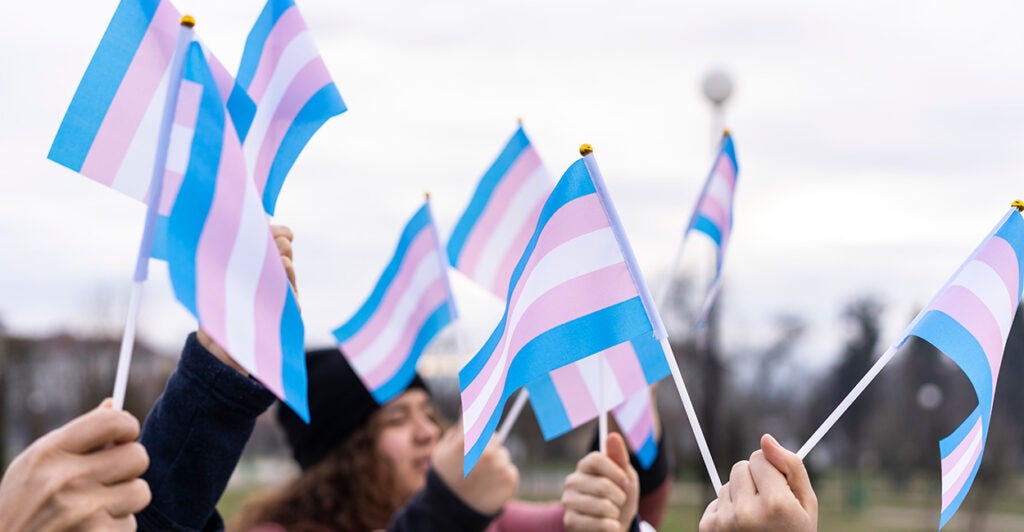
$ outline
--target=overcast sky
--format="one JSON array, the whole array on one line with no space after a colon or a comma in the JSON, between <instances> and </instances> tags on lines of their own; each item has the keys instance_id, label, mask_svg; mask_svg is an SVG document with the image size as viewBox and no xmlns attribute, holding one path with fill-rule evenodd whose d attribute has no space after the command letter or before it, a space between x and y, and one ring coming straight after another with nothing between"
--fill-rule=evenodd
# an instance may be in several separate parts
<instances>
[{"instance_id":1,"label":"overcast sky","mask_svg":"<svg viewBox=\"0 0 1024 532\"><path fill-rule=\"evenodd\" d=\"M729 71L737 86L726 113L735 138L741 169L735 208L735 231L727 259L722 307L727 346L739 349L764 342L778 314L801 314L814 327L803 351L820 362L832 358L844 337L838 313L852 296L875 293L888 305L888 322L899 328L928 299L1003 214L1013 198L1024 196L1024 68L1024 3L1009 1L841 2L529 0L404 2L298 1L350 111L328 122L302 153L281 193L275 221L293 226L301 298L310 343L325 343L331 330L354 313L391 255L400 229L430 189L442 236L446 238L475 185L521 118L551 173L557 176L575 159L581 142L592 144L641 265L653 284L664 276L711 161L710 112L699 91L702 78L712 67ZM4 275L0 276L0 319L14 332L31 333L122 322L143 216L142 205L45 159L54 134L117 1L10 2L0 48L0 156L6 164L0 201L0 238ZM237 65L248 29L263 6L259 0L179 1L175 5L198 18L197 33L227 65ZM195 325L171 295L165 267L156 266L146 289L140 332L171 348ZM469 336L486 336L487 320L478 317Z\"/></svg>"}]
</instances>

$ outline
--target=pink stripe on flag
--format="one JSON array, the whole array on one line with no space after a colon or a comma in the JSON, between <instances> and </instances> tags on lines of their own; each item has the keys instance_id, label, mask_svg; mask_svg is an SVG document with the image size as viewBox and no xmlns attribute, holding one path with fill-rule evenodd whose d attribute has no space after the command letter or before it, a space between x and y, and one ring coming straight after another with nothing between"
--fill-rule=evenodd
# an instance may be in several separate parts
<instances>
[{"instance_id":1,"label":"pink stripe on flag","mask_svg":"<svg viewBox=\"0 0 1024 532\"><path fill-rule=\"evenodd\" d=\"M728 225L728 212L725 206L721 205L715 198L705 197L702 201L698 211L713 222L715 225L724 236L724 230Z\"/></svg>"},{"instance_id":2,"label":"pink stripe on flag","mask_svg":"<svg viewBox=\"0 0 1024 532\"><path fill-rule=\"evenodd\" d=\"M437 248L428 225L423 230L413 239L400 266L398 272L387 289L372 317L367 322L355 335L344 342L344 351L354 360L359 359L363 351L375 341L390 321L396 306L409 287L417 268L426 256Z\"/></svg>"},{"instance_id":3,"label":"pink stripe on flag","mask_svg":"<svg viewBox=\"0 0 1024 532\"><path fill-rule=\"evenodd\" d=\"M571 364L552 371L550 375L566 414L572 426L576 427L597 416L598 409L591 396L578 366Z\"/></svg>"},{"instance_id":4,"label":"pink stripe on flag","mask_svg":"<svg viewBox=\"0 0 1024 532\"><path fill-rule=\"evenodd\" d=\"M157 90L164 75L168 69L176 44L178 28L178 13L170 2L161 2L127 70L98 130L82 166L81 173L108 186L112 186L130 145ZM152 176L140 176L148 182Z\"/></svg>"},{"instance_id":5,"label":"pink stripe on flag","mask_svg":"<svg viewBox=\"0 0 1024 532\"><path fill-rule=\"evenodd\" d=\"M972 441L977 437L980 437L982 430L981 417L979 416L972 428L953 451L945 457L941 458L941 471L945 473L953 469L957 463L964 454Z\"/></svg>"},{"instance_id":6,"label":"pink stripe on flag","mask_svg":"<svg viewBox=\"0 0 1024 532\"><path fill-rule=\"evenodd\" d=\"M732 162L731 158L725 154L719 156L714 169L713 173L717 174L721 180L727 184L731 195L734 192L736 179L736 169Z\"/></svg>"},{"instance_id":7,"label":"pink stripe on flag","mask_svg":"<svg viewBox=\"0 0 1024 532\"><path fill-rule=\"evenodd\" d=\"M605 213L599 199L596 194L591 194L569 202L552 215L538 239L536 244L512 294L510 308L515 308L526 280L533 272L539 262L554 249L573 239L609 226Z\"/></svg>"},{"instance_id":8,"label":"pink stripe on flag","mask_svg":"<svg viewBox=\"0 0 1024 532\"><path fill-rule=\"evenodd\" d=\"M526 309L512 334L509 349L511 353L517 353L527 343L551 328L565 323L637 296L637 291L625 262L621 262L569 280L551 289L538 298Z\"/></svg>"},{"instance_id":9,"label":"pink stripe on flag","mask_svg":"<svg viewBox=\"0 0 1024 532\"><path fill-rule=\"evenodd\" d=\"M942 509L945 509L957 497L964 487L970 477L975 465L980 458L983 450L982 442L979 443L971 454L966 466L950 487L942 492Z\"/></svg>"},{"instance_id":10,"label":"pink stripe on flag","mask_svg":"<svg viewBox=\"0 0 1024 532\"><path fill-rule=\"evenodd\" d=\"M605 358L613 372L625 397L629 397L642 390L647 390L648 384L644 372L637 358L635 350L631 342L625 342L609 349L604 352Z\"/></svg>"},{"instance_id":11,"label":"pink stripe on flag","mask_svg":"<svg viewBox=\"0 0 1024 532\"><path fill-rule=\"evenodd\" d=\"M317 57L305 65L291 82L274 114L271 122L261 142L253 174L259 192L262 197L270 171L284 137L302 108L316 93L332 81L321 58Z\"/></svg>"},{"instance_id":12,"label":"pink stripe on flag","mask_svg":"<svg viewBox=\"0 0 1024 532\"><path fill-rule=\"evenodd\" d=\"M195 129L203 93L203 86L197 83L190 83L182 83L179 89L178 101L176 105L175 112L174 124L190 129Z\"/></svg>"},{"instance_id":13,"label":"pink stripe on flag","mask_svg":"<svg viewBox=\"0 0 1024 532\"><path fill-rule=\"evenodd\" d=\"M625 263L620 263L570 280L547 292L536 300L523 315L514 332L507 328L497 349L509 343L508 356L503 366L497 369L502 375L501 382L505 380L504 374L524 344L551 328L636 296L636 290ZM480 386L469 386L463 394L463 401L475 402L480 394L484 382L497 364L497 356L492 356L487 367L472 384ZM503 386L498 386L488 397L483 412L493 412L502 394ZM479 434L488 421L486 415L481 415L466 434ZM571 301L571 305L565 303Z\"/></svg>"},{"instance_id":14,"label":"pink stripe on flag","mask_svg":"<svg viewBox=\"0 0 1024 532\"><path fill-rule=\"evenodd\" d=\"M507 248L504 256L499 264L491 289L492 293L502 298L507 297L511 276L516 266L536 228L536 223L543 208L544 203L542 199L535 207L528 216L529 222L525 223Z\"/></svg>"},{"instance_id":15,"label":"pink stripe on flag","mask_svg":"<svg viewBox=\"0 0 1024 532\"><path fill-rule=\"evenodd\" d=\"M230 149L238 146L237 135L231 127L225 127L221 163L217 173L214 195L209 211L212 216L207 219L197 247L196 300L198 318L210 336L220 341L226 337L226 282L225 277L238 234L245 197L245 167L240 150Z\"/></svg>"},{"instance_id":16,"label":"pink stripe on flag","mask_svg":"<svg viewBox=\"0 0 1024 532\"><path fill-rule=\"evenodd\" d=\"M256 71L247 91L250 97L258 104L262 99L276 70L284 51L294 38L308 28L297 8L293 6L284 12L279 18L267 36Z\"/></svg>"},{"instance_id":17,"label":"pink stripe on flag","mask_svg":"<svg viewBox=\"0 0 1024 532\"><path fill-rule=\"evenodd\" d=\"M267 232L267 247L255 295L254 340L256 373L263 384L279 397L285 397L282 376L281 324L289 283L281 262L281 257L270 233Z\"/></svg>"},{"instance_id":18,"label":"pink stripe on flag","mask_svg":"<svg viewBox=\"0 0 1024 532\"><path fill-rule=\"evenodd\" d=\"M607 226L607 222L600 201L594 193L567 203L552 216L544 230L511 296L511 301L507 308L506 319L510 314L509 309L515 309L526 280L543 256L555 248L569 240ZM475 398L487 379L481 377L494 371L498 361L498 356L491 356L477 378L468 386L463 395ZM497 349L506 341L510 330L506 329L505 335L499 343Z\"/></svg>"},{"instance_id":19,"label":"pink stripe on flag","mask_svg":"<svg viewBox=\"0 0 1024 532\"><path fill-rule=\"evenodd\" d=\"M203 50L222 101L227 103L235 86L235 78L219 60L204 47Z\"/></svg>"},{"instance_id":20,"label":"pink stripe on flag","mask_svg":"<svg viewBox=\"0 0 1024 532\"><path fill-rule=\"evenodd\" d=\"M478 274L477 269L483 253L498 226L508 214L509 206L516 194L524 185L535 170L542 165L536 150L531 146L522 151L519 157L514 161L493 191L485 209L481 214L469 235L460 258L459 269L475 279ZM507 277L503 291L499 293L499 297L507 296ZM536 225L535 220L529 229L531 236ZM519 249L519 256L525 247L523 242L523 247ZM541 204L547 198L541 198Z\"/></svg>"},{"instance_id":21,"label":"pink stripe on flag","mask_svg":"<svg viewBox=\"0 0 1024 532\"><path fill-rule=\"evenodd\" d=\"M994 385L1001 362L1004 340L997 321L991 312L975 294L963 286L957 285L951 285L935 303L932 308L945 313L965 327L969 333L977 339L987 357L991 367Z\"/></svg>"},{"instance_id":22,"label":"pink stripe on flag","mask_svg":"<svg viewBox=\"0 0 1024 532\"><path fill-rule=\"evenodd\" d=\"M443 278L439 276L423 295L416 309L402 328L403 335L388 355L377 367L362 376L369 389L375 390L392 378L408 358L418 334L427 320L447 299L447 288Z\"/></svg>"},{"instance_id":23,"label":"pink stripe on flag","mask_svg":"<svg viewBox=\"0 0 1024 532\"><path fill-rule=\"evenodd\" d=\"M627 438L635 451L639 451L643 446L648 438L653 436L653 418L651 401L649 397L637 399L639 401L643 401L643 409L633 426L627 429ZM650 393L645 391L645 394Z\"/></svg>"},{"instance_id":24,"label":"pink stripe on flag","mask_svg":"<svg viewBox=\"0 0 1024 532\"><path fill-rule=\"evenodd\" d=\"M1019 304L1015 297L1020 293L1019 280L1019 262L1013 247L1003 238L995 237L988 240L979 251L974 259L989 265L999 276L1003 282L1010 300L1010 308L1016 308Z\"/></svg>"}]
</instances>

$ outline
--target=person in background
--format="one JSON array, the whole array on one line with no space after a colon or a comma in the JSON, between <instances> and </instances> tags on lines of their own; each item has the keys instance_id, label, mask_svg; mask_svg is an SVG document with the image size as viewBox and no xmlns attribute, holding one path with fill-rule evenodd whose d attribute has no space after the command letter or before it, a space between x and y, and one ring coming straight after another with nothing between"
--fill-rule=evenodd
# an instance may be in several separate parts
<instances>
[{"instance_id":1,"label":"person in background","mask_svg":"<svg viewBox=\"0 0 1024 532\"><path fill-rule=\"evenodd\" d=\"M719 498L709 504L699 524L699 531L704 532L733 531L769 531L782 530L796 532L817 531L818 504L805 467L799 457L785 449L770 435L764 434L760 440L761 450L755 451L747 461L741 461L734 465L728 482L722 486Z\"/></svg>"},{"instance_id":2,"label":"person in background","mask_svg":"<svg viewBox=\"0 0 1024 532\"><path fill-rule=\"evenodd\" d=\"M504 447L492 442L471 474L462 476L463 431L457 428L445 432L423 383L417 376L405 392L383 406L376 403L336 348L308 352L309 398L312 424L306 425L283 405L277 411L303 474L298 478L251 501L230 528L266 532L283 530L450 530L455 531L496 530L574 530L576 516L599 515L636 526L634 501L643 515L646 506L656 522L664 512L670 483L664 456L640 480L628 465L623 467L624 444L617 435L608 443L623 450L613 468L593 456L581 460L575 481L566 483L565 503L527 503L512 500L518 488L518 472ZM144 476L153 490L153 502L136 516L141 530L219 530L225 526L215 508L257 419L276 399L201 331L188 337L178 368L144 423L141 440L150 453L152 464ZM274 235L294 287L291 256L292 233L286 228L274 227ZM610 504L591 504L607 495L613 499ZM606 486L618 483L621 493ZM613 480L603 476L614 470Z\"/></svg>"},{"instance_id":3,"label":"person in background","mask_svg":"<svg viewBox=\"0 0 1024 532\"><path fill-rule=\"evenodd\" d=\"M67 529L134 530L136 525L133 515L150 503L150 491L146 482L139 477L148 467L148 456L143 446L135 442L139 434L139 421L129 413L112 409L108 398L99 407L76 418L38 439L13 460L0 482L0 527L4 530L63 530Z\"/></svg>"}]
</instances>

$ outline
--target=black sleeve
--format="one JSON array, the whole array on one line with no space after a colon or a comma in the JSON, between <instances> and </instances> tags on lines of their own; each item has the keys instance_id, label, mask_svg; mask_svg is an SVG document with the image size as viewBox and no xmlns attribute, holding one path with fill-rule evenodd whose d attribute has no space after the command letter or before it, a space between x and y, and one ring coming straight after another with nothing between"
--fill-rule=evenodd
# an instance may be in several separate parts
<instances>
[{"instance_id":1,"label":"black sleeve","mask_svg":"<svg viewBox=\"0 0 1024 532\"><path fill-rule=\"evenodd\" d=\"M241 374L220 362L200 344L194 333L188 336L177 370L171 375L164 391L146 418L140 440L150 456L150 465L142 478L148 482L153 500L136 518L140 530L222 530L224 525L216 506L251 434L257 417L274 402L275 397L258 382Z\"/></svg>"},{"instance_id":2,"label":"black sleeve","mask_svg":"<svg viewBox=\"0 0 1024 532\"><path fill-rule=\"evenodd\" d=\"M470 532L483 531L500 513L488 516L480 513L468 506L454 494L434 470L429 469L425 486L419 491L398 511L388 527L389 532L435 531Z\"/></svg>"}]
</instances>

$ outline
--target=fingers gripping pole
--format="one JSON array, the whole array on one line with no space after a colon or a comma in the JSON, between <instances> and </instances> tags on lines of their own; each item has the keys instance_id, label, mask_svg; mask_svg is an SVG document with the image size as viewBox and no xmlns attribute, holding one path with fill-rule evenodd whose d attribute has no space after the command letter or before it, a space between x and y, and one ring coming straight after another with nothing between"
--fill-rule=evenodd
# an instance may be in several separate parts
<instances>
[{"instance_id":1,"label":"fingers gripping pole","mask_svg":"<svg viewBox=\"0 0 1024 532\"><path fill-rule=\"evenodd\" d=\"M693 405L684 382L674 354L667 338L661 341L664 354L669 365L676 387L684 406L685 412L690 423L691 429L695 437L702 457L716 494L720 494L722 483L701 428Z\"/></svg>"}]
</instances>

